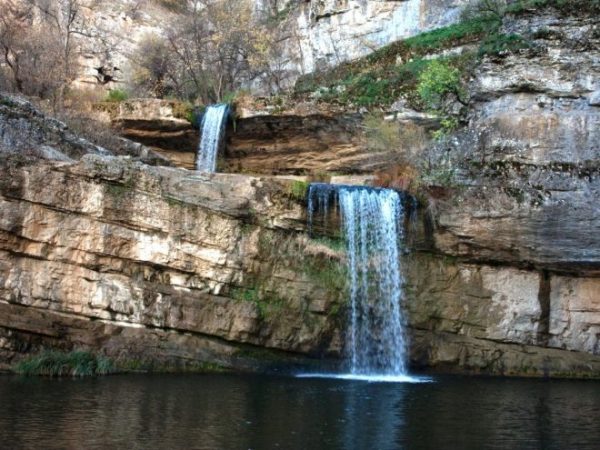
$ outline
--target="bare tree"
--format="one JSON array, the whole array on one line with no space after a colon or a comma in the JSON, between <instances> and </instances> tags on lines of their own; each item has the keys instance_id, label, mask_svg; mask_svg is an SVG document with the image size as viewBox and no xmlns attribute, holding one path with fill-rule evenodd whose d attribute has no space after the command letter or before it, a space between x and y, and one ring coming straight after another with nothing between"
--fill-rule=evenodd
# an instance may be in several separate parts
<instances>
[{"instance_id":1,"label":"bare tree","mask_svg":"<svg viewBox=\"0 0 600 450\"><path fill-rule=\"evenodd\" d=\"M159 90L163 92L175 91L178 96L190 99L200 98L205 102L221 101L229 93L233 92L264 74L269 62L272 39L268 29L256 19L252 0L238 0L234 2L223 0L196 0L188 2L188 11L183 19L178 18L161 42L154 41L152 47L152 58L147 55L148 41L140 46L137 59L141 73L146 73L154 78L149 84L162 86Z\"/></svg>"},{"instance_id":2,"label":"bare tree","mask_svg":"<svg viewBox=\"0 0 600 450\"><path fill-rule=\"evenodd\" d=\"M12 75L14 89L28 95L33 95L54 100L54 107L61 107L63 102L66 89L77 76L79 72L78 61L83 37L92 37L86 21L85 8L93 8L97 0L89 1L84 4L83 0L4 0L0 12L0 47L2 51L1 64L5 66Z\"/></svg>"}]
</instances>

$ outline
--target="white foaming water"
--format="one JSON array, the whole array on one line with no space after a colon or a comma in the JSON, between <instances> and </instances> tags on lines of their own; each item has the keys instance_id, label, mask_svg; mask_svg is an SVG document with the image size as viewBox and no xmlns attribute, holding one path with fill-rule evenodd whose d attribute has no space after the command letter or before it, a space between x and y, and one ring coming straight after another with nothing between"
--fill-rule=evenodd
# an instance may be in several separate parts
<instances>
[{"instance_id":1,"label":"white foaming water","mask_svg":"<svg viewBox=\"0 0 600 450\"><path fill-rule=\"evenodd\" d=\"M350 374L322 373L305 373L296 375L297 378L308 378L331 379L354 381L363 381L373 383L429 383L433 382L433 378L419 376L421 377L406 375L366 375Z\"/></svg>"},{"instance_id":2,"label":"white foaming water","mask_svg":"<svg viewBox=\"0 0 600 450\"><path fill-rule=\"evenodd\" d=\"M196 169L199 171L214 173L216 169L217 154L223 137L223 133L230 107L226 104L219 104L207 107L202 122L202 137L198 149L196 165Z\"/></svg>"},{"instance_id":3,"label":"white foaming water","mask_svg":"<svg viewBox=\"0 0 600 450\"><path fill-rule=\"evenodd\" d=\"M347 250L348 279L350 311L346 346L349 357L349 374L303 374L302 377L321 377L382 382L423 382L423 378L410 377L407 372L407 344L401 304L404 298L403 281L400 264L400 252L403 240L403 228L404 210L400 196L395 190L352 186L338 186L314 183L310 188L308 198L308 212L311 230L316 208L320 209L326 218L330 205L339 204Z\"/></svg>"}]
</instances>

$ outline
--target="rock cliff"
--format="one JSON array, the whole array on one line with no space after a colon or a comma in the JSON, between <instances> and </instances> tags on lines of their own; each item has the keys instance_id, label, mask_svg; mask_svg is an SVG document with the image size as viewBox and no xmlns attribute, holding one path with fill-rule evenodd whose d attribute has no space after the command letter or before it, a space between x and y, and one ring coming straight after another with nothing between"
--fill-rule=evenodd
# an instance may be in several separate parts
<instances>
[{"instance_id":1,"label":"rock cliff","mask_svg":"<svg viewBox=\"0 0 600 450\"><path fill-rule=\"evenodd\" d=\"M305 2L300 2L293 7L288 6L295 2L284 2L280 9L289 11L284 24L288 32L283 37L290 43L285 45L287 62L286 69L290 72L289 82L293 83L299 75L306 74L364 56L389 43L401 39L454 22L458 19L462 7L469 0L312 0Z\"/></svg>"},{"instance_id":2,"label":"rock cliff","mask_svg":"<svg viewBox=\"0 0 600 450\"><path fill-rule=\"evenodd\" d=\"M531 40L531 47L520 52L483 60L470 84L469 126L448 144L448 158L456 174L455 184L448 187L448 198L434 201L430 239L420 242L432 252L413 261L410 287L416 297L407 303L415 329L417 358L430 365L455 366L494 373L553 374L585 373L598 375L597 361L600 354L600 223L598 214L600 155L600 110L593 101L600 86L597 21L594 17L557 16L555 11L533 12L504 19L504 33L519 33ZM421 279L423 271L432 275L424 283Z\"/></svg>"},{"instance_id":3,"label":"rock cliff","mask_svg":"<svg viewBox=\"0 0 600 450\"><path fill-rule=\"evenodd\" d=\"M89 155L77 163L11 164L10 159L3 163L4 176L0 185L0 306L2 363L8 363L42 347L99 349L127 364L133 361L180 366L210 361L228 367L243 367L250 354L261 352L280 361L293 360L295 355L330 356L339 354L341 345L338 315L344 307L337 279L338 264L327 247L309 241L304 233L303 208L292 194L290 182L231 175L201 176L183 169L153 168L130 160Z\"/></svg>"},{"instance_id":4,"label":"rock cliff","mask_svg":"<svg viewBox=\"0 0 600 450\"><path fill-rule=\"evenodd\" d=\"M420 214L407 233L405 308L411 336L411 361L415 367L446 371L529 376L600 377L600 184L599 39L596 16L562 14L552 9L505 16L501 31L526 37L528 47L481 58L469 81L465 125L441 143L371 154L365 141L361 115L355 111L336 114L322 110L244 116L232 127L221 169L255 174L202 175L183 169L150 166L85 145L71 152L73 138L44 122L28 128L39 116L16 116L15 104L1 107L3 146L17 152L13 122L35 132L32 147L38 149L53 140L60 143L61 158L35 153L31 156L60 161L20 160L2 153L0 196L0 359L4 365L45 347L98 349L128 366L193 368L209 361L227 367L253 369L284 365L337 362L342 354L345 328L344 253L325 239L309 239L305 226L304 182L273 178L272 174L369 173L416 157L445 169L448 179L424 187ZM133 134L155 126L139 120L161 124L139 105L121 114L122 126ZM331 21L353 2L319 2L315 23ZM416 112L396 114L403 123L427 129L436 125ZM372 2L384 7L410 2ZM167 127L178 121L169 109Z\"/></svg>"}]
</instances>

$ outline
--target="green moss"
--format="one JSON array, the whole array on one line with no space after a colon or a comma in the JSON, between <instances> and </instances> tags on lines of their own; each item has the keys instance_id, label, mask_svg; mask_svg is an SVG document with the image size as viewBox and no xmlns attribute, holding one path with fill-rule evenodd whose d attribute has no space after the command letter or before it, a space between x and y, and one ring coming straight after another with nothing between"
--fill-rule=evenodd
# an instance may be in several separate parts
<instances>
[{"instance_id":1,"label":"green moss","mask_svg":"<svg viewBox=\"0 0 600 450\"><path fill-rule=\"evenodd\" d=\"M308 189L309 187L309 183L305 181L293 181L288 187L286 192L289 197L295 200L302 202L306 201Z\"/></svg>"},{"instance_id":2,"label":"green moss","mask_svg":"<svg viewBox=\"0 0 600 450\"><path fill-rule=\"evenodd\" d=\"M307 258L304 262L304 273L309 277L319 286L343 293L346 289L346 285L347 271L346 266L336 259L322 258Z\"/></svg>"},{"instance_id":3,"label":"green moss","mask_svg":"<svg viewBox=\"0 0 600 450\"><path fill-rule=\"evenodd\" d=\"M282 309L286 301L273 293L262 289L258 286L243 288L234 288L231 292L231 296L234 300L248 302L255 304L258 310L261 319L264 319L268 317Z\"/></svg>"},{"instance_id":4,"label":"green moss","mask_svg":"<svg viewBox=\"0 0 600 450\"><path fill-rule=\"evenodd\" d=\"M53 351L48 351L22 361L16 365L13 369L16 373L27 376L43 376L58 377L71 376L76 377L104 375L112 373L115 371L112 361L107 358L83 351L75 351L68 353Z\"/></svg>"}]
</instances>

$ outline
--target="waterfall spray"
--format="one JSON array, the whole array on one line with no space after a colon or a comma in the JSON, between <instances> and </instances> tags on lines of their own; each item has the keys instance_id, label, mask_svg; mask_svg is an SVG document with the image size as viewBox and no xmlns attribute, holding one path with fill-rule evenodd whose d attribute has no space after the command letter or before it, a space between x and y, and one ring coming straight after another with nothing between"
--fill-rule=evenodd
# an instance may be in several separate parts
<instances>
[{"instance_id":1,"label":"waterfall spray","mask_svg":"<svg viewBox=\"0 0 600 450\"><path fill-rule=\"evenodd\" d=\"M404 210L400 194L394 190L352 186L339 186L316 183L309 187L308 201L310 228L316 211L323 213L326 221L327 209L332 205L339 204L347 250L348 280L350 307L349 327L347 335L347 348L349 355L349 369L351 374L369 376L374 375L397 376L406 374L406 342L401 304L404 298L403 281L399 258L403 239L403 228Z\"/></svg>"}]
</instances>

